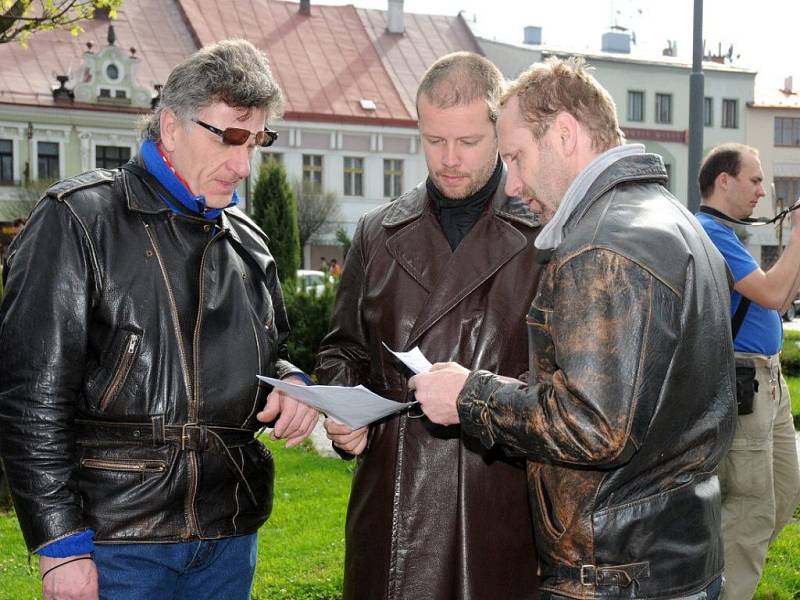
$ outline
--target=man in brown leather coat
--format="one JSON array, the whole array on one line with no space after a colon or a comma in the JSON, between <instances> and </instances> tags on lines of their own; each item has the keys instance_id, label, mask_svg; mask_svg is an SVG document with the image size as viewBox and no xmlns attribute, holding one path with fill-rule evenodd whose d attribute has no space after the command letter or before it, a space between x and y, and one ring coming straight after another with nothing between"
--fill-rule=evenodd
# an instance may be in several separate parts
<instances>
[{"instance_id":1,"label":"man in brown leather coat","mask_svg":"<svg viewBox=\"0 0 800 600\"><path fill-rule=\"evenodd\" d=\"M421 83L417 101L421 139L429 171L428 181L360 219L343 271L336 302L332 330L323 342L317 370L323 384L362 385L397 402L413 399L407 387L407 376L381 345L403 351L417 346L433 361L452 360L516 377L526 372L524 312L534 294L538 277L533 244L539 225L524 203L503 193L505 169L498 157L494 118L502 77L494 65L474 54L458 53L441 58L430 68ZM347 517L344 598L370 600L522 600L536 597L537 571L524 470L505 461L499 452L486 450L473 440L462 441L459 427L439 427L417 413L391 417L358 431L327 421L329 435L341 452L359 455Z\"/></svg>"},{"instance_id":2,"label":"man in brown leather coat","mask_svg":"<svg viewBox=\"0 0 800 600\"><path fill-rule=\"evenodd\" d=\"M432 422L456 424L487 448L502 447L527 459L544 598L718 598L723 562L720 534L720 488L715 469L731 441L734 421L734 369L729 320L729 295L724 262L696 220L664 187L666 175L660 156L645 154L641 144L624 145L612 98L585 70L580 60L553 60L531 66L505 93L498 122L499 148L509 170L505 191L512 194L531 187L535 208L546 222L535 244L553 252L528 315L531 379L524 383L456 364L436 365L431 373L416 376L410 383Z\"/></svg>"}]
</instances>

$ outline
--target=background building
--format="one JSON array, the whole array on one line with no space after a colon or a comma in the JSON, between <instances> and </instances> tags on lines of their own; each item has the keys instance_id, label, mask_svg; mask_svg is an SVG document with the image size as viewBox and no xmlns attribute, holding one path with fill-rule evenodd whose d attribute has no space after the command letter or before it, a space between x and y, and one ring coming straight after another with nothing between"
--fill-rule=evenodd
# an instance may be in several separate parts
<instances>
[{"instance_id":1,"label":"background building","mask_svg":"<svg viewBox=\"0 0 800 600\"><path fill-rule=\"evenodd\" d=\"M313 4L309 1L252 0L226 12L213 0L126 0L113 24L100 12L76 38L63 30L33 34L26 49L15 43L0 45L0 246L14 218L26 215L47 182L94 167L115 167L135 154L138 144L134 124L147 112L171 68L204 44L231 37L245 37L266 52L286 99L283 119L271 125L281 133L276 145L254 155L251 178L241 186L245 209L262 161L281 160L290 180L309 190L336 196L340 210L304 249L304 265L314 269L322 257L342 259L333 232L339 227L352 236L357 219L365 212L393 198L425 177L426 169L416 130L415 91L427 67L440 56L459 49L480 52L496 63L507 77L515 77L532 63L552 55L567 56L572 52L542 44L542 28L524 27L523 43L505 43L481 37L475 24L459 16L404 14L402 0L387 0L387 10ZM675 46L670 42L659 57L642 57L631 52L631 32L617 26L598 39L598 51L581 52L615 100L626 137L665 157L672 192L685 203L688 180L689 65L676 58ZM720 52L705 62L705 149L728 140L749 143L760 148L769 186L775 179L776 190L795 197L800 193L800 105L795 94L776 90L755 96L755 71L736 67ZM761 246L778 246L775 234L764 227L749 240L757 255ZM764 203L757 214L768 214L772 208Z\"/></svg>"}]
</instances>

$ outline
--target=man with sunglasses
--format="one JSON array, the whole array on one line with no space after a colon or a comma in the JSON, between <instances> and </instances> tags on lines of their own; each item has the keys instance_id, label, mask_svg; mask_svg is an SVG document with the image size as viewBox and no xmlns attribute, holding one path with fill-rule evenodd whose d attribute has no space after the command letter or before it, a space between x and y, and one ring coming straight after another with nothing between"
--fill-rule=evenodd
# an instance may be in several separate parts
<instances>
[{"instance_id":1,"label":"man with sunglasses","mask_svg":"<svg viewBox=\"0 0 800 600\"><path fill-rule=\"evenodd\" d=\"M257 553L256 531L269 515L272 503L273 464L268 450L254 437L263 422L274 422L273 437L287 439L287 446L299 444L316 424L317 412L257 383L257 372L304 382L305 376L287 360L288 325L276 269L263 232L237 208L237 187L248 174L254 148L271 144L278 135L263 126L277 112L282 97L263 54L245 40L224 41L201 49L172 70L155 113L143 122L143 141L138 156L118 170L95 170L55 184L37 205L24 232L12 244L5 268L6 292L0 311L0 449L27 549L39 555L44 599L249 598Z\"/></svg>"}]
</instances>

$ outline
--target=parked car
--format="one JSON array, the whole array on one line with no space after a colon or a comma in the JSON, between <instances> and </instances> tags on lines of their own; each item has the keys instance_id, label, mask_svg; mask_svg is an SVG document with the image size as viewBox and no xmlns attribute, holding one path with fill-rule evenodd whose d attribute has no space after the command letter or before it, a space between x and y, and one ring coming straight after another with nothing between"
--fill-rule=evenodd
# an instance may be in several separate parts
<instances>
[{"instance_id":1,"label":"parked car","mask_svg":"<svg viewBox=\"0 0 800 600\"><path fill-rule=\"evenodd\" d=\"M305 270L301 269L296 272L298 285L302 286L302 287L306 293L314 293L318 296L323 293L326 281L332 284L334 280L333 276L324 274L324 272L316 270Z\"/></svg>"},{"instance_id":2,"label":"parked car","mask_svg":"<svg viewBox=\"0 0 800 600\"><path fill-rule=\"evenodd\" d=\"M800 296L798 296L793 299L792 304L790 304L786 311L783 315L783 319L788 322L793 320L796 316L800 315Z\"/></svg>"}]
</instances>

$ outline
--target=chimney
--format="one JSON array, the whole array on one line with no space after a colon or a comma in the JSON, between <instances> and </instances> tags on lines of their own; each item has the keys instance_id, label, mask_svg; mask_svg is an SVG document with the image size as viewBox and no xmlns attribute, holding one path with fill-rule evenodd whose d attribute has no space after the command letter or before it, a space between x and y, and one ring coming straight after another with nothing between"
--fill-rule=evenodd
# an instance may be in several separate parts
<instances>
[{"instance_id":1,"label":"chimney","mask_svg":"<svg viewBox=\"0 0 800 600\"><path fill-rule=\"evenodd\" d=\"M307 16L311 16L310 0L300 0L300 3L298 13Z\"/></svg>"},{"instance_id":2,"label":"chimney","mask_svg":"<svg viewBox=\"0 0 800 600\"><path fill-rule=\"evenodd\" d=\"M793 76L789 76L785 78L784 83L784 87L782 91L786 94L792 94L793 92Z\"/></svg>"},{"instance_id":3,"label":"chimney","mask_svg":"<svg viewBox=\"0 0 800 600\"><path fill-rule=\"evenodd\" d=\"M525 26L524 29L524 43L531 45L542 45L542 28L538 26Z\"/></svg>"},{"instance_id":4,"label":"chimney","mask_svg":"<svg viewBox=\"0 0 800 600\"><path fill-rule=\"evenodd\" d=\"M388 23L387 28L388 32L398 34L404 34L404 9L403 11L404 0L388 0Z\"/></svg>"}]
</instances>

